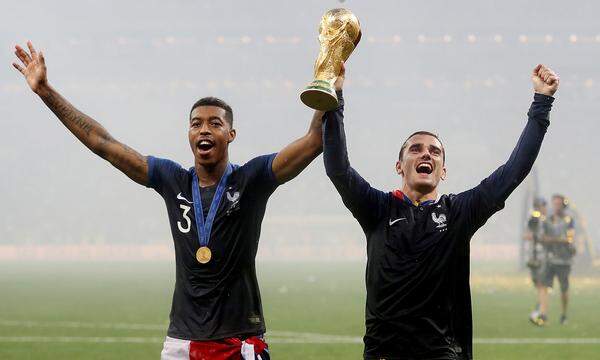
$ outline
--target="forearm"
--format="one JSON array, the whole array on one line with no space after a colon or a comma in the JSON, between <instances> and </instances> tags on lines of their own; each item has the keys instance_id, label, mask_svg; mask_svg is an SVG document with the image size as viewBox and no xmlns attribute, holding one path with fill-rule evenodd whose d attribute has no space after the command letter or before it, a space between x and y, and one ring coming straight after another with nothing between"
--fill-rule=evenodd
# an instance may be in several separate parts
<instances>
[{"instance_id":1,"label":"forearm","mask_svg":"<svg viewBox=\"0 0 600 360\"><path fill-rule=\"evenodd\" d=\"M284 183L294 178L308 166L322 151L322 112L317 111L313 116L307 133L303 136L288 145L278 153L273 162L272 169L278 182Z\"/></svg>"},{"instance_id":2,"label":"forearm","mask_svg":"<svg viewBox=\"0 0 600 360\"><path fill-rule=\"evenodd\" d=\"M36 51L32 44L28 42L29 53L19 46L15 46L15 54L22 64L13 63L14 67L24 76L29 86L43 101L67 128L71 132L87 147L96 154L108 161L133 180L145 186L148 182L148 165L147 158L125 145L117 141L97 122L77 109L48 84L47 71L43 54Z\"/></svg>"},{"instance_id":3,"label":"forearm","mask_svg":"<svg viewBox=\"0 0 600 360\"><path fill-rule=\"evenodd\" d=\"M327 112L324 117L323 132L323 154L326 172L341 197L344 204L352 213L364 229L371 228L375 222L381 215L386 194L374 188L357 172L350 165L347 152L343 120L344 101L341 91L337 91L339 105L337 109Z\"/></svg>"},{"instance_id":4,"label":"forearm","mask_svg":"<svg viewBox=\"0 0 600 360\"><path fill-rule=\"evenodd\" d=\"M327 175L330 177L342 175L347 173L350 167L347 150L345 133L343 120L344 102L342 91L337 91L339 105L336 109L325 113L323 127L323 142L324 162Z\"/></svg>"},{"instance_id":5,"label":"forearm","mask_svg":"<svg viewBox=\"0 0 600 360\"><path fill-rule=\"evenodd\" d=\"M308 151L306 152L311 156L311 161L323 152L323 140L322 136L323 126L323 120L324 112L320 111L315 111L312 119L307 134L303 138L299 139L303 144Z\"/></svg>"},{"instance_id":6,"label":"forearm","mask_svg":"<svg viewBox=\"0 0 600 360\"><path fill-rule=\"evenodd\" d=\"M344 126L344 101L342 91L337 91L339 105L336 109L326 112L324 116L323 129L323 156L326 173L340 194L346 206L357 216L356 212L366 207L365 203L377 203L369 200L376 191L351 167L348 156Z\"/></svg>"},{"instance_id":7,"label":"forearm","mask_svg":"<svg viewBox=\"0 0 600 360\"><path fill-rule=\"evenodd\" d=\"M96 154L106 160L133 180L143 185L147 184L147 171L148 167L146 158L128 146L119 142L112 137L105 128L96 121L76 108L55 90L49 84L40 89L37 93L43 101L65 126L72 133L88 148Z\"/></svg>"},{"instance_id":8,"label":"forearm","mask_svg":"<svg viewBox=\"0 0 600 360\"><path fill-rule=\"evenodd\" d=\"M41 99L66 127L72 133L87 147L95 153L101 152L101 146L103 142L110 141L112 138L104 127L87 115L78 110L53 88L47 84L44 88L37 92Z\"/></svg>"},{"instance_id":9,"label":"forearm","mask_svg":"<svg viewBox=\"0 0 600 360\"><path fill-rule=\"evenodd\" d=\"M523 181L530 171L539 152L544 136L549 125L549 114L554 98L545 95L535 94L533 102L528 113L528 121L516 145L507 162L493 173L487 180L489 190L492 194L496 201L501 202L505 201L515 188Z\"/></svg>"}]
</instances>

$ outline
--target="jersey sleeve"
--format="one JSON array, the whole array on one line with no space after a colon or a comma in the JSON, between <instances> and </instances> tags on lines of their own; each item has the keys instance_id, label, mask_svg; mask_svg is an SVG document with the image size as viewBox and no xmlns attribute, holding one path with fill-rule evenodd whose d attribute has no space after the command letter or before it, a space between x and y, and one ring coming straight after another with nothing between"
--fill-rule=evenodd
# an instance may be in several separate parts
<instances>
[{"instance_id":1,"label":"jersey sleeve","mask_svg":"<svg viewBox=\"0 0 600 360\"><path fill-rule=\"evenodd\" d=\"M483 225L494 213L504 208L506 199L526 177L530 171L541 147L542 141L549 125L549 114L554 98L549 96L536 93L528 114L528 121L514 149L506 163L497 169L474 188L456 195L456 202L465 224L473 232Z\"/></svg>"},{"instance_id":2,"label":"jersey sleeve","mask_svg":"<svg viewBox=\"0 0 600 360\"><path fill-rule=\"evenodd\" d=\"M242 166L241 168L248 178L248 183L252 184L254 191L258 190L264 194L269 195L279 186L272 168L273 161L277 154L278 153L272 153L274 154L263 155L252 159Z\"/></svg>"},{"instance_id":3,"label":"jersey sleeve","mask_svg":"<svg viewBox=\"0 0 600 360\"><path fill-rule=\"evenodd\" d=\"M171 160L148 156L148 183L147 187L151 188L158 192L159 194L164 195L166 189L170 187L174 187L180 176L186 173L186 170L182 168L179 164Z\"/></svg>"},{"instance_id":4,"label":"jersey sleeve","mask_svg":"<svg viewBox=\"0 0 600 360\"><path fill-rule=\"evenodd\" d=\"M337 109L325 113L323 128L323 154L326 173L340 195L344 204L348 208L364 230L370 229L384 212L384 204L386 204L387 194L374 188L354 169L350 165L348 157L343 120L344 102L341 91L337 91L339 105Z\"/></svg>"}]
</instances>

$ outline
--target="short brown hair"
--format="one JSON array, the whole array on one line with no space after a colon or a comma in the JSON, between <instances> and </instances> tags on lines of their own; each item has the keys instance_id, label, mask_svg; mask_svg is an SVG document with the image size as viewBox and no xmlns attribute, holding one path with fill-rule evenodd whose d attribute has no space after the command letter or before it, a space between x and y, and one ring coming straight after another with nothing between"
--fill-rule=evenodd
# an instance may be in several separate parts
<instances>
[{"instance_id":1,"label":"short brown hair","mask_svg":"<svg viewBox=\"0 0 600 360\"><path fill-rule=\"evenodd\" d=\"M445 149L438 135L428 131L423 130L412 133L406 140L405 140L399 152L399 160L401 161L403 157L403 152L407 145L409 140L413 137L417 135L427 135L431 136L435 138L439 141L442 146L443 163L444 162L445 164Z\"/></svg>"}]
</instances>

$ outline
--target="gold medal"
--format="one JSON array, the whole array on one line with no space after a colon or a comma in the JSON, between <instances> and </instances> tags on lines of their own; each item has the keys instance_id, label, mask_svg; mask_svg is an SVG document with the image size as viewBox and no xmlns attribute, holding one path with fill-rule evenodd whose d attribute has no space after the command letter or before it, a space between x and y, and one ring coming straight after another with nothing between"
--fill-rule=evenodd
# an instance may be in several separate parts
<instances>
[{"instance_id":1,"label":"gold medal","mask_svg":"<svg viewBox=\"0 0 600 360\"><path fill-rule=\"evenodd\" d=\"M196 254L196 258L199 263L204 264L208 263L211 259L212 256L211 251L208 247L204 246L202 246L197 250Z\"/></svg>"}]
</instances>

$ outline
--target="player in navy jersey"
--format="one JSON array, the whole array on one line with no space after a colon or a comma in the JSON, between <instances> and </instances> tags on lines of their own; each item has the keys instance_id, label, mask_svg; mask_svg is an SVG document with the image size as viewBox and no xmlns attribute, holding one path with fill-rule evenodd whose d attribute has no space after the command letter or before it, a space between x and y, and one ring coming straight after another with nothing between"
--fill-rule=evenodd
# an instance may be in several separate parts
<instances>
[{"instance_id":1,"label":"player in navy jersey","mask_svg":"<svg viewBox=\"0 0 600 360\"><path fill-rule=\"evenodd\" d=\"M344 102L341 91L337 91L340 107L324 115L323 147L326 172L341 196L343 202L360 224L366 236L368 260L366 271L366 326L364 359L472 359L472 319L469 280L469 246L472 235L496 212L504 207L505 201L510 194L528 174L538 153L549 122L549 113L559 81L555 73L544 65L537 65L533 71L532 78L535 95L528 114L529 118L514 150L507 161L477 186L462 193L438 196L438 183L446 177L445 150L437 135L426 131L414 132L401 147L395 171L402 177L402 190L386 192L375 189L350 166L347 153L343 121Z\"/></svg>"},{"instance_id":2,"label":"player in navy jersey","mask_svg":"<svg viewBox=\"0 0 600 360\"><path fill-rule=\"evenodd\" d=\"M228 146L236 137L231 107L218 98L203 98L192 106L189 119L189 143L194 156L194 166L186 170L173 161L150 156L144 156L115 139L97 122L74 107L48 84L44 56L28 42L29 53L17 45L15 53L22 64L14 63L14 67L22 73L31 88L55 114L64 125L87 147L138 183L152 188L163 197L167 208L175 248L176 264L176 280L168 331L161 356L164 360L187 359L269 359L268 349L263 337L265 326L255 270L255 259L263 216L268 198L279 185L297 176L322 150L322 112L315 112L307 134L275 154L256 157L241 166L230 164L228 158Z\"/></svg>"}]
</instances>

